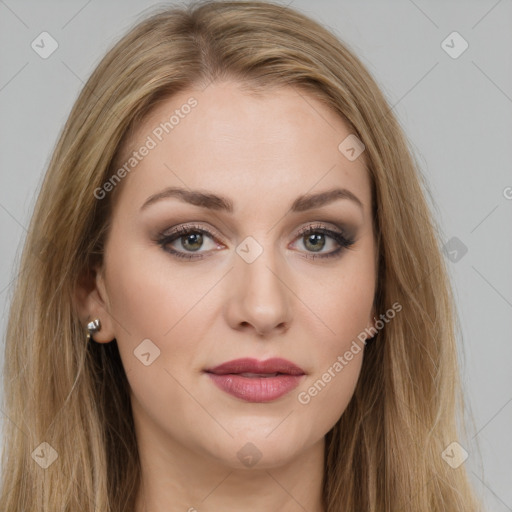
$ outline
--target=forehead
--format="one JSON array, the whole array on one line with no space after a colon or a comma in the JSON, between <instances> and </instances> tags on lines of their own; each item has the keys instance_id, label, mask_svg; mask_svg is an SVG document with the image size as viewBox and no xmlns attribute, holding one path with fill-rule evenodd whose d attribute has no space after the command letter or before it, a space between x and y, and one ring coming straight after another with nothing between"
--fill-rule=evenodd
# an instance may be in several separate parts
<instances>
[{"instance_id":1,"label":"forehead","mask_svg":"<svg viewBox=\"0 0 512 512\"><path fill-rule=\"evenodd\" d=\"M211 83L205 90L191 88L162 101L135 129L123 150L120 161L130 169L123 184L123 197L131 205L141 205L146 197L168 186L177 186L194 189L203 189L232 197L235 202L260 202L265 199L288 203L298 195L326 190L335 186L349 188L368 208L371 201L368 174L363 153L353 161L346 157L342 150L351 131L342 118L314 97L293 87L274 88L256 95L242 90L236 82Z\"/></svg>"}]
</instances>

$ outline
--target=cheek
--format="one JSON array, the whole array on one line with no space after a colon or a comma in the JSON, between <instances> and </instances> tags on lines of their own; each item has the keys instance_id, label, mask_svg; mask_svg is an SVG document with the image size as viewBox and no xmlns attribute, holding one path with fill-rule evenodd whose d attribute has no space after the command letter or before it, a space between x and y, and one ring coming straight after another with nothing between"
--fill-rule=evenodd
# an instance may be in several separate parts
<instances>
[{"instance_id":1,"label":"cheek","mask_svg":"<svg viewBox=\"0 0 512 512\"><path fill-rule=\"evenodd\" d=\"M138 362L133 356L133 352L145 340L149 340L162 350L163 341L170 338L180 320L186 313L188 304L194 299L194 291L184 283L179 272L170 272L166 260L155 250L140 250L135 243L128 249L121 251L116 248L124 246L113 237L111 244L112 251L107 254L107 274L110 311L116 331L116 337L125 368L129 371Z\"/></svg>"},{"instance_id":2,"label":"cheek","mask_svg":"<svg viewBox=\"0 0 512 512\"><path fill-rule=\"evenodd\" d=\"M169 331L194 303L198 301L207 289L207 283L202 283L200 278L190 281L190 272L183 272L164 251L155 246L149 249L134 241L125 244L126 250L120 251L115 247L122 247L121 242L112 239L112 251L107 261L109 294L113 316L130 335L148 337L152 334L159 338Z\"/></svg>"},{"instance_id":3,"label":"cheek","mask_svg":"<svg viewBox=\"0 0 512 512\"><path fill-rule=\"evenodd\" d=\"M333 427L345 410L351 400L360 375L365 345L358 338L368 325L373 303L373 277L371 273L363 279L351 279L333 280L316 299L316 304L322 304L321 318L326 327L318 327L316 337L314 332L310 332L311 339L317 340L317 344L310 347L310 360L314 362L314 370L296 393L296 400L304 418L314 418L315 428L319 432L327 432Z\"/></svg>"},{"instance_id":4,"label":"cheek","mask_svg":"<svg viewBox=\"0 0 512 512\"><path fill-rule=\"evenodd\" d=\"M312 305L311 309L314 313L310 317L318 320L317 332L323 340L322 361L324 365L336 355L345 352L350 346L353 340L371 325L371 317L374 300L375 288L375 277L372 254L368 252L348 253L346 258L337 266L325 271L323 275L318 277L316 284L312 281L305 283L301 291L305 303Z\"/></svg>"},{"instance_id":5,"label":"cheek","mask_svg":"<svg viewBox=\"0 0 512 512\"><path fill-rule=\"evenodd\" d=\"M364 352L363 335L370 322L375 290L375 278L372 253L361 258L361 253L353 253L336 270L329 273L327 278L322 279L322 286L316 288L316 293L311 293L311 282L306 293L307 301L318 306L311 318L317 318L319 323L315 330L308 333L311 338L319 342L311 347L311 357L315 370L297 392L297 400L306 415L313 416L326 432L333 426L345 410L353 395L360 373Z\"/></svg>"},{"instance_id":6,"label":"cheek","mask_svg":"<svg viewBox=\"0 0 512 512\"><path fill-rule=\"evenodd\" d=\"M112 316L115 320L116 338L122 362L130 387L130 392L136 400L134 406L139 411L134 417L148 415L154 423L168 425L176 435L183 429L183 418L176 416L176 410L193 409L192 418L201 414L201 410L185 391L189 388L190 371L197 353L197 345L203 335L197 319L205 313L201 299L212 285L212 277L190 281L190 273L181 272L155 250L149 251L135 249L130 252L112 253L107 261L108 269L108 285Z\"/></svg>"},{"instance_id":7,"label":"cheek","mask_svg":"<svg viewBox=\"0 0 512 512\"><path fill-rule=\"evenodd\" d=\"M191 368L197 368L198 348L203 340L207 340L217 308L212 306L211 301L221 302L212 289L219 279L218 275L208 270L203 266L190 264L189 270L182 269L164 251L157 248L148 249L133 243L131 250L113 251L108 256L108 285L112 316L115 320L116 337L125 372L140 385L150 378L148 393L158 392L158 385L171 389L176 383L164 368L181 382L186 381ZM145 361L140 355L149 353ZM112 238L112 250L115 246L116 240ZM155 390L149 389L153 384L157 386ZM143 363L155 360L147 366Z\"/></svg>"},{"instance_id":8,"label":"cheek","mask_svg":"<svg viewBox=\"0 0 512 512\"><path fill-rule=\"evenodd\" d=\"M302 425L308 425L313 437L320 437L325 435L333 428L345 411L353 396L360 374L363 355L363 349L358 354L354 355L352 360L346 364L333 360L317 374L311 376L308 382L297 394L297 418L302 418Z\"/></svg>"}]
</instances>

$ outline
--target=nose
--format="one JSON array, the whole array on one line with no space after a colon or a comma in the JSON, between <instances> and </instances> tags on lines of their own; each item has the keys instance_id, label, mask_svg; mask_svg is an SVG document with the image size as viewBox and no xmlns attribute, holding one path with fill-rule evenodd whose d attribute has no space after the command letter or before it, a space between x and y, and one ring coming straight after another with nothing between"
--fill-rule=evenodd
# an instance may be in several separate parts
<instances>
[{"instance_id":1,"label":"nose","mask_svg":"<svg viewBox=\"0 0 512 512\"><path fill-rule=\"evenodd\" d=\"M285 265L284 261L275 256L272 250L267 248L251 263L236 255L235 267L230 274L230 286L231 294L228 299L226 311L228 322L232 328L242 331L248 331L252 330L260 336L270 337L274 333L282 333L289 329L291 322L291 300L293 294L286 280Z\"/></svg>"}]
</instances>

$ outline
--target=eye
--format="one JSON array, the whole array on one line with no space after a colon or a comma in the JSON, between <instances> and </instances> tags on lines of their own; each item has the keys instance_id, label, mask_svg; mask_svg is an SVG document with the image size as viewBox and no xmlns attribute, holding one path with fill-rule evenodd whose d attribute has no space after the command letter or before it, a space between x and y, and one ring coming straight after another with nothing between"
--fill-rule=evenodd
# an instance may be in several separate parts
<instances>
[{"instance_id":1,"label":"eye","mask_svg":"<svg viewBox=\"0 0 512 512\"><path fill-rule=\"evenodd\" d=\"M178 258L189 260L196 260L203 259L207 253L212 253L214 249L219 248L215 241L218 236L215 232L198 225L181 225L166 234L162 234L158 240L158 244L167 252ZM323 224L314 224L300 229L296 236L296 240L301 243L307 253L304 257L312 259L338 257L348 248L355 243L355 240L347 236L341 231L329 229ZM210 240L212 246L209 250L201 251L206 240ZM322 252L325 247L334 244L334 251Z\"/></svg>"},{"instance_id":2,"label":"eye","mask_svg":"<svg viewBox=\"0 0 512 512\"><path fill-rule=\"evenodd\" d=\"M341 231L329 229L323 224L316 224L304 227L299 230L298 235L299 239L308 252L313 254L304 256L311 259L324 258L339 257L344 251L355 243L354 239L346 235ZM339 246L333 250L326 252L321 252L328 244L325 238L330 239L331 244Z\"/></svg>"},{"instance_id":3,"label":"eye","mask_svg":"<svg viewBox=\"0 0 512 512\"><path fill-rule=\"evenodd\" d=\"M205 257L204 253L192 254L195 252L197 253L208 237L212 242L215 238L216 234L207 229L197 225L182 225L174 229L168 234L162 236L158 241L159 245L166 251L179 258L186 259L201 259ZM183 252L170 247L177 242L185 251L192 251L192 253Z\"/></svg>"}]
</instances>

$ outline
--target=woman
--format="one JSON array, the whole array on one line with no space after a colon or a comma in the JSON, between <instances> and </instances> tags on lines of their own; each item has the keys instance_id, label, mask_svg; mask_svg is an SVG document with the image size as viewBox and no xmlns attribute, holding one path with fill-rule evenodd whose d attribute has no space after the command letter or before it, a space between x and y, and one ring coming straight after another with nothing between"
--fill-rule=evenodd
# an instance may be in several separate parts
<instances>
[{"instance_id":1,"label":"woman","mask_svg":"<svg viewBox=\"0 0 512 512\"><path fill-rule=\"evenodd\" d=\"M160 11L135 27L102 60L79 96L55 150L35 208L9 318L4 373L6 428L0 509L5 510L71 511L256 510L468 512L480 509L467 478L456 415L463 412L456 354L453 300L433 221L423 194L421 177L399 126L373 79L354 55L328 31L294 10L268 3L216 2Z\"/></svg>"}]
</instances>

